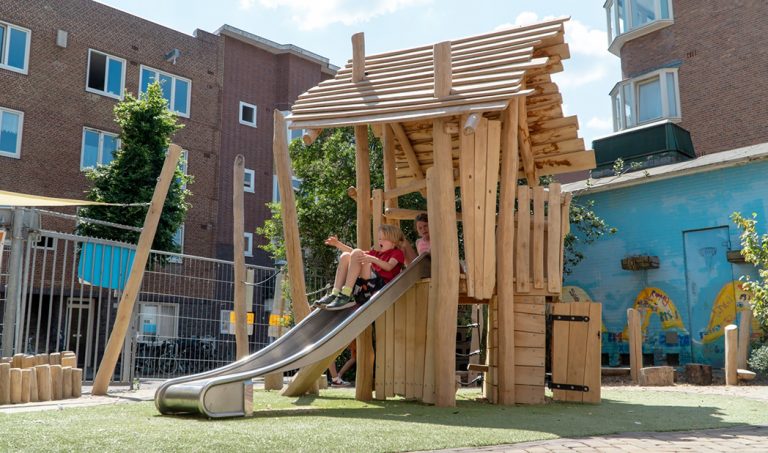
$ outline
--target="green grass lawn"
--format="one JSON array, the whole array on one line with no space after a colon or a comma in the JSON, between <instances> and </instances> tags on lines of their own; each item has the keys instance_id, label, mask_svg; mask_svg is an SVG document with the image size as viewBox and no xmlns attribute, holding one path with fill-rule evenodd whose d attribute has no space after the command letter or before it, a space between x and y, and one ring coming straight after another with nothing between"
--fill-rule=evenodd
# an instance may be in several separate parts
<instances>
[{"instance_id":1,"label":"green grass lawn","mask_svg":"<svg viewBox=\"0 0 768 453\"><path fill-rule=\"evenodd\" d=\"M745 424L768 424L768 414L764 402L723 396L604 389L602 405L583 405L554 403L532 407L499 407L475 401L480 393L461 391L455 408L438 408L401 400L367 403L355 401L353 389L330 389L322 392L321 397L284 398L273 392L256 391L254 401L256 415L251 418L209 420L197 417L160 416L151 402L120 404L39 412L0 415L0 451L122 451L139 452L162 451L207 452L230 451L322 451L345 452L404 451L501 444L566 437L598 435L632 431L668 431L726 427Z\"/></svg>"}]
</instances>

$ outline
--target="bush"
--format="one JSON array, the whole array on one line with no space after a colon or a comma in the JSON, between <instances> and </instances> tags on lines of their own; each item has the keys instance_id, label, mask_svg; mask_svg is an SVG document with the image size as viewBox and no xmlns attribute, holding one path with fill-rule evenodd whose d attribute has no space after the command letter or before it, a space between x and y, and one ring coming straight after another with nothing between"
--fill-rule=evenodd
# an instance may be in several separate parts
<instances>
[{"instance_id":1,"label":"bush","mask_svg":"<svg viewBox=\"0 0 768 453\"><path fill-rule=\"evenodd\" d=\"M759 373L764 374L768 373L768 343L763 345L753 350L750 357L748 362L751 369L752 370Z\"/></svg>"}]
</instances>

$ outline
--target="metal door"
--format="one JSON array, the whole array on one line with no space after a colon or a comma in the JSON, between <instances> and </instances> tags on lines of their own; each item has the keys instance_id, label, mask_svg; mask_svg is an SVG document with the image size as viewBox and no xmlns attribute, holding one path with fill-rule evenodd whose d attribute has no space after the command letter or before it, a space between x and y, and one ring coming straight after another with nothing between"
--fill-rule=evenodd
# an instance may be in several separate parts
<instances>
[{"instance_id":1,"label":"metal door","mask_svg":"<svg viewBox=\"0 0 768 453\"><path fill-rule=\"evenodd\" d=\"M728 226L684 232L685 265L689 320L689 330L691 334L691 351L694 362L708 364L722 368L724 361L724 349L723 330L725 326L735 320L736 312L735 304L724 303L728 295L733 300L734 294L723 294L723 290L732 292L730 283L733 278L731 265L727 260L726 252L730 249Z\"/></svg>"}]
</instances>

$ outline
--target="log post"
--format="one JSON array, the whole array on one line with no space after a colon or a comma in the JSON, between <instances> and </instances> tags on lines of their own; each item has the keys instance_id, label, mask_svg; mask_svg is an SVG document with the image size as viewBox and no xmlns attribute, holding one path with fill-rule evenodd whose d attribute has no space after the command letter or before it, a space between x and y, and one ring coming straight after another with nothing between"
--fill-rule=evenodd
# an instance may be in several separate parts
<instances>
[{"instance_id":1,"label":"log post","mask_svg":"<svg viewBox=\"0 0 768 453\"><path fill-rule=\"evenodd\" d=\"M725 327L725 371L726 385L738 385L737 364L738 340L738 329L736 325L731 324Z\"/></svg>"},{"instance_id":2,"label":"log post","mask_svg":"<svg viewBox=\"0 0 768 453\"><path fill-rule=\"evenodd\" d=\"M322 131L322 129L306 129L302 135L302 141L305 146L310 146L315 141Z\"/></svg>"},{"instance_id":3,"label":"log post","mask_svg":"<svg viewBox=\"0 0 768 453\"><path fill-rule=\"evenodd\" d=\"M533 187L538 185L538 178L536 172L535 163L531 147L532 147L527 120L527 109L525 97L520 97L518 103L518 121L519 135L518 133L519 146L523 168L528 186Z\"/></svg>"},{"instance_id":4,"label":"log post","mask_svg":"<svg viewBox=\"0 0 768 453\"><path fill-rule=\"evenodd\" d=\"M0 363L0 405L5 405L10 404L10 377L11 363Z\"/></svg>"},{"instance_id":5,"label":"log post","mask_svg":"<svg viewBox=\"0 0 768 453\"><path fill-rule=\"evenodd\" d=\"M55 352L49 354L49 361L50 365L61 365L61 353Z\"/></svg>"},{"instance_id":6,"label":"log post","mask_svg":"<svg viewBox=\"0 0 768 453\"><path fill-rule=\"evenodd\" d=\"M497 242L497 282L499 327L498 334L499 361L498 366L499 404L512 406L515 402L515 363L514 318L514 258L515 224L514 219L519 155L517 135L518 129L517 103L513 102L502 114L501 161L500 199Z\"/></svg>"},{"instance_id":7,"label":"log post","mask_svg":"<svg viewBox=\"0 0 768 453\"><path fill-rule=\"evenodd\" d=\"M164 164L158 179L139 239L131 270L117 310L116 319L95 378L93 383L92 394L97 395L106 395L110 380L114 372L118 358L123 348L126 334L143 277L144 272L168 190L174 176L182 150L180 146L172 143L168 149Z\"/></svg>"},{"instance_id":8,"label":"log post","mask_svg":"<svg viewBox=\"0 0 768 453\"><path fill-rule=\"evenodd\" d=\"M433 45L434 62L434 96L437 98L442 98L451 94L452 80L451 41L447 41L439 43Z\"/></svg>"},{"instance_id":9,"label":"log post","mask_svg":"<svg viewBox=\"0 0 768 453\"><path fill-rule=\"evenodd\" d=\"M432 274L434 296L430 293L430 298L436 296L435 331L435 404L440 407L455 407L455 344L457 321L457 306L459 291L459 262L453 173L451 136L444 132L445 119L434 119L433 124L434 172L433 187L429 190L430 198L436 198L437 217L442 225L430 237L432 244L432 262L440 262L439 272Z\"/></svg>"},{"instance_id":10,"label":"log post","mask_svg":"<svg viewBox=\"0 0 768 453\"><path fill-rule=\"evenodd\" d=\"M363 250L369 250L372 244L371 225L371 205L368 201L371 193L370 176L370 155L368 137L368 129L367 125L355 126L356 170L356 185L358 193L363 195L357 200L357 247ZM373 377L374 359L372 326L368 326L364 332L357 337L356 399L362 401L370 401L373 397Z\"/></svg>"},{"instance_id":11,"label":"log post","mask_svg":"<svg viewBox=\"0 0 768 453\"><path fill-rule=\"evenodd\" d=\"M353 52L352 73L352 82L359 82L365 79L365 46L364 33L360 32L352 35L352 48Z\"/></svg>"},{"instance_id":12,"label":"log post","mask_svg":"<svg viewBox=\"0 0 768 453\"><path fill-rule=\"evenodd\" d=\"M51 395L52 391L51 382L50 365L37 365L35 368L37 381L38 391L38 400L43 402L51 400Z\"/></svg>"},{"instance_id":13,"label":"log post","mask_svg":"<svg viewBox=\"0 0 768 453\"><path fill-rule=\"evenodd\" d=\"M247 326L247 313L245 304L246 276L244 249L244 156L239 154L235 158L233 169L233 194L232 198L233 208L233 256L234 278L233 276L236 352L237 361L247 356L249 352Z\"/></svg>"},{"instance_id":14,"label":"log post","mask_svg":"<svg viewBox=\"0 0 768 453\"><path fill-rule=\"evenodd\" d=\"M740 312L739 316L738 345L738 353L737 368L742 369L747 369L747 364L750 347L750 341L752 320L753 314L751 308L747 306L747 309Z\"/></svg>"},{"instance_id":15,"label":"log post","mask_svg":"<svg viewBox=\"0 0 768 453\"><path fill-rule=\"evenodd\" d=\"M395 150L394 144L395 140L393 130L389 125L385 124L383 128L382 139L383 166L384 182L384 192L389 191L394 189L397 185ZM385 208L398 208L398 198L385 199ZM387 219L386 223L398 225L400 221L394 221Z\"/></svg>"},{"instance_id":16,"label":"log post","mask_svg":"<svg viewBox=\"0 0 768 453\"><path fill-rule=\"evenodd\" d=\"M478 124L483 115L479 113L474 113L467 116L466 120L463 126L463 135L470 135L474 134ZM517 116L517 102L511 102L508 111L514 106L514 112ZM517 140L517 118L515 118L515 130L509 132L514 133L515 140ZM518 176L515 175L515 182ZM505 122L507 117L505 114ZM517 145L514 146L517 148Z\"/></svg>"},{"instance_id":17,"label":"log post","mask_svg":"<svg viewBox=\"0 0 768 453\"><path fill-rule=\"evenodd\" d=\"M31 401L31 394L30 396L31 388L31 376L35 371L32 369L21 369L21 403L27 403Z\"/></svg>"},{"instance_id":18,"label":"log post","mask_svg":"<svg viewBox=\"0 0 768 453\"><path fill-rule=\"evenodd\" d=\"M18 368L12 368L10 371L10 400L11 404L18 404L22 402L22 369Z\"/></svg>"},{"instance_id":19,"label":"log post","mask_svg":"<svg viewBox=\"0 0 768 453\"><path fill-rule=\"evenodd\" d=\"M62 398L67 399L72 397L72 367L68 366L62 368L62 379L63 385Z\"/></svg>"},{"instance_id":20,"label":"log post","mask_svg":"<svg viewBox=\"0 0 768 453\"><path fill-rule=\"evenodd\" d=\"M50 365L51 387L51 400L59 400L63 398L63 370L61 365Z\"/></svg>"},{"instance_id":21,"label":"log post","mask_svg":"<svg viewBox=\"0 0 768 453\"><path fill-rule=\"evenodd\" d=\"M22 360L22 368L25 369L31 368L35 366L36 364L36 360L35 356L31 355L25 355Z\"/></svg>"},{"instance_id":22,"label":"log post","mask_svg":"<svg viewBox=\"0 0 768 453\"><path fill-rule=\"evenodd\" d=\"M630 307L627 312L629 339L630 367L631 376L633 383L637 384L639 381L639 373L642 366L643 359L642 354L642 341L641 318L640 312Z\"/></svg>"},{"instance_id":23,"label":"log post","mask_svg":"<svg viewBox=\"0 0 768 453\"><path fill-rule=\"evenodd\" d=\"M37 382L37 374L34 366L30 368L31 373L30 374L30 402L39 402L39 392Z\"/></svg>"},{"instance_id":24,"label":"log post","mask_svg":"<svg viewBox=\"0 0 768 453\"><path fill-rule=\"evenodd\" d=\"M286 125L284 115L278 110L274 110L274 119L273 152L280 196L286 252L290 282L290 287L292 306L297 323L308 315L310 310L306 295L306 286L299 234L295 199L292 184L292 176L290 158L288 150Z\"/></svg>"},{"instance_id":25,"label":"log post","mask_svg":"<svg viewBox=\"0 0 768 453\"><path fill-rule=\"evenodd\" d=\"M72 398L78 398L81 396L82 384L83 370L79 368L72 368Z\"/></svg>"}]
</instances>

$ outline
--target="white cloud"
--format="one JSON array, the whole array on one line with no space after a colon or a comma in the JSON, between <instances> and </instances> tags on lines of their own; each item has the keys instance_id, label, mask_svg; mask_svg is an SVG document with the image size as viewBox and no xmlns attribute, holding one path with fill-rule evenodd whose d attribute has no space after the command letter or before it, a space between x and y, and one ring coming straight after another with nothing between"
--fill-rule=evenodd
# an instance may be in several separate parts
<instances>
[{"instance_id":1,"label":"white cloud","mask_svg":"<svg viewBox=\"0 0 768 453\"><path fill-rule=\"evenodd\" d=\"M591 28L577 20L572 19L565 22L565 28L566 36L565 40L568 44L572 53L601 57L610 57L611 55L607 50L608 45L606 32L596 28ZM556 16L547 16L540 19L537 13L529 11L524 11L516 16L514 23L507 23L496 26L495 31L551 20L557 18Z\"/></svg>"},{"instance_id":2,"label":"white cloud","mask_svg":"<svg viewBox=\"0 0 768 453\"><path fill-rule=\"evenodd\" d=\"M596 117L592 117L587 123L586 126L589 128L601 131L608 131L612 130L613 126L612 121L608 119Z\"/></svg>"},{"instance_id":3,"label":"white cloud","mask_svg":"<svg viewBox=\"0 0 768 453\"><path fill-rule=\"evenodd\" d=\"M434 2L431 0L370 0L366 1L342 0L240 0L241 9L248 10L253 8L257 2L263 7L269 9L284 9L288 11L292 21L303 31L321 29L335 23L340 23L348 26L366 22L377 16L393 13L401 9Z\"/></svg>"},{"instance_id":4,"label":"white cloud","mask_svg":"<svg viewBox=\"0 0 768 453\"><path fill-rule=\"evenodd\" d=\"M568 71L552 74L552 80L562 88L578 87L603 80L609 75L607 66L604 64L599 64L585 71Z\"/></svg>"}]
</instances>

